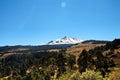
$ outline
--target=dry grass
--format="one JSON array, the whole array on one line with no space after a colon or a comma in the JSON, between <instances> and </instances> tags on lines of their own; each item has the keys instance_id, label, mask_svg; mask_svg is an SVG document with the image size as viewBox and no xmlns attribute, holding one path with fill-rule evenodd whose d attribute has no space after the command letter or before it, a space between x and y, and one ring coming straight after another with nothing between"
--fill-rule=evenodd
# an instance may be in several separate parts
<instances>
[{"instance_id":1,"label":"dry grass","mask_svg":"<svg viewBox=\"0 0 120 80\"><path fill-rule=\"evenodd\" d=\"M12 53L8 52L10 53L4 53L1 57L0 55L0 59L2 59L14 54L15 54L17 53Z\"/></svg>"},{"instance_id":2,"label":"dry grass","mask_svg":"<svg viewBox=\"0 0 120 80\"><path fill-rule=\"evenodd\" d=\"M88 44L80 44L67 48L66 53L76 55L74 56L78 56L82 51L82 50L86 49L85 50L89 51L90 49L94 49L96 47L100 46L104 46L106 44L94 44L90 43Z\"/></svg>"}]
</instances>

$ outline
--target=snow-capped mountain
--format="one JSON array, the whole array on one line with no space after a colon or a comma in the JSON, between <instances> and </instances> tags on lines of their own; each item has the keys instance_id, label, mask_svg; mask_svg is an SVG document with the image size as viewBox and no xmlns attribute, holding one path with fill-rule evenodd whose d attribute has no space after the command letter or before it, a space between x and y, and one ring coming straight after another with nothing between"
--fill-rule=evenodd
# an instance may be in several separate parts
<instances>
[{"instance_id":1,"label":"snow-capped mountain","mask_svg":"<svg viewBox=\"0 0 120 80\"><path fill-rule=\"evenodd\" d=\"M80 43L84 40L80 40L76 38L73 38L65 36L66 37L62 37L64 38L54 40L47 43L47 45L53 45L66 44L73 44Z\"/></svg>"}]
</instances>

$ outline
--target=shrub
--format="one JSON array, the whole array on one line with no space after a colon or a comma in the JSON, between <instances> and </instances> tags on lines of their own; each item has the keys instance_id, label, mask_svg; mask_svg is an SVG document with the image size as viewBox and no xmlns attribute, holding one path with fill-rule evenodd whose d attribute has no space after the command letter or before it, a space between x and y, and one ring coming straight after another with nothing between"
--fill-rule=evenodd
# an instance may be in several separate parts
<instances>
[{"instance_id":1,"label":"shrub","mask_svg":"<svg viewBox=\"0 0 120 80\"><path fill-rule=\"evenodd\" d=\"M96 72L91 70L86 70L86 72L83 72L81 76L81 79L79 80L103 80L103 78L100 72Z\"/></svg>"},{"instance_id":2,"label":"shrub","mask_svg":"<svg viewBox=\"0 0 120 80\"><path fill-rule=\"evenodd\" d=\"M75 72L73 71L69 71L71 70L67 71L63 74L60 76L58 80L69 80L70 76Z\"/></svg>"},{"instance_id":3,"label":"shrub","mask_svg":"<svg viewBox=\"0 0 120 80\"><path fill-rule=\"evenodd\" d=\"M70 78L69 80L81 80L80 77L81 74L77 71L78 72L73 73Z\"/></svg>"},{"instance_id":4,"label":"shrub","mask_svg":"<svg viewBox=\"0 0 120 80\"><path fill-rule=\"evenodd\" d=\"M62 75L58 80L103 80L103 78L100 72L96 72L91 70L86 70L86 72L83 72L81 75L80 72L76 71L69 71Z\"/></svg>"}]
</instances>

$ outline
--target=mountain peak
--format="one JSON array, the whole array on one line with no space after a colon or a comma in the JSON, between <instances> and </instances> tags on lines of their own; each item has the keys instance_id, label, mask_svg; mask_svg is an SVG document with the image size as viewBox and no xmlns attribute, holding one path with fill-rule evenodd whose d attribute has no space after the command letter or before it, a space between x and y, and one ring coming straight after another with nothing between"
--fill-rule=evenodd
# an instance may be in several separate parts
<instances>
[{"instance_id":1,"label":"mountain peak","mask_svg":"<svg viewBox=\"0 0 120 80\"><path fill-rule=\"evenodd\" d=\"M65 39L70 37L65 36L61 39Z\"/></svg>"},{"instance_id":2,"label":"mountain peak","mask_svg":"<svg viewBox=\"0 0 120 80\"><path fill-rule=\"evenodd\" d=\"M49 45L53 45L66 44L72 44L81 43L82 41L82 40L75 38L73 38L65 36L63 38L54 40L47 43Z\"/></svg>"}]
</instances>

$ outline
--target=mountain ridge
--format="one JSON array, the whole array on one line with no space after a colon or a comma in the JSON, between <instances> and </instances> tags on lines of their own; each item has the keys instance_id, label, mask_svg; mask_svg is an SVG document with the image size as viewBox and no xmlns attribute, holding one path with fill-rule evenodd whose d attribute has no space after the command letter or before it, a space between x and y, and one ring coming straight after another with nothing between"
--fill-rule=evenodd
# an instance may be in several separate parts
<instances>
[{"instance_id":1,"label":"mountain ridge","mask_svg":"<svg viewBox=\"0 0 120 80\"><path fill-rule=\"evenodd\" d=\"M75 38L64 36L66 37L64 37L60 39L53 40L47 43L47 45L53 45L66 44L75 44L80 43L84 40L82 40Z\"/></svg>"}]
</instances>

